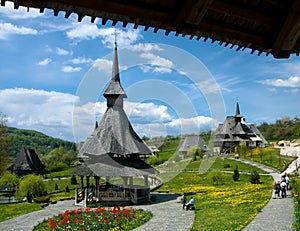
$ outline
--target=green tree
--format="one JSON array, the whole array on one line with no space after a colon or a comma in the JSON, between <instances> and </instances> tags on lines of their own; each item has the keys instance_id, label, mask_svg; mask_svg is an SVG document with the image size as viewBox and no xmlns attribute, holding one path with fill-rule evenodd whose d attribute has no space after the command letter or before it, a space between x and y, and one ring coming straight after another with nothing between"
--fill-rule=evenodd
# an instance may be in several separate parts
<instances>
[{"instance_id":1,"label":"green tree","mask_svg":"<svg viewBox=\"0 0 300 231\"><path fill-rule=\"evenodd\" d=\"M159 165L161 162L157 156L154 155L149 158L148 159L148 163L153 166Z\"/></svg>"},{"instance_id":2,"label":"green tree","mask_svg":"<svg viewBox=\"0 0 300 231\"><path fill-rule=\"evenodd\" d=\"M239 169L238 171L238 166L236 166L236 167L233 174L233 179L234 181L238 181L238 180L240 176Z\"/></svg>"},{"instance_id":3,"label":"green tree","mask_svg":"<svg viewBox=\"0 0 300 231\"><path fill-rule=\"evenodd\" d=\"M257 171L253 170L255 171L251 172L249 181L253 184L259 184L260 182L260 177Z\"/></svg>"},{"instance_id":4,"label":"green tree","mask_svg":"<svg viewBox=\"0 0 300 231\"><path fill-rule=\"evenodd\" d=\"M1 177L0 182L0 186L4 186L10 184L11 184L15 186L17 186L19 182L19 178L18 177L15 173L11 173L10 171L5 171Z\"/></svg>"},{"instance_id":5,"label":"green tree","mask_svg":"<svg viewBox=\"0 0 300 231\"><path fill-rule=\"evenodd\" d=\"M8 129L6 125L7 121L7 116L0 112L0 175L2 175L6 170L8 166L9 160L9 139L7 135L8 131Z\"/></svg>"},{"instance_id":6,"label":"green tree","mask_svg":"<svg viewBox=\"0 0 300 231\"><path fill-rule=\"evenodd\" d=\"M201 148L198 146L194 146L190 147L187 154L189 155L187 156L192 156L192 157L196 156L194 157L199 156L201 158L203 158L203 152L202 148Z\"/></svg>"},{"instance_id":7,"label":"green tree","mask_svg":"<svg viewBox=\"0 0 300 231\"><path fill-rule=\"evenodd\" d=\"M17 190L16 195L18 198L23 198L27 196L28 192L32 195L33 198L42 196L46 188L44 183L41 177L33 174L31 174L23 177L20 182Z\"/></svg>"}]
</instances>

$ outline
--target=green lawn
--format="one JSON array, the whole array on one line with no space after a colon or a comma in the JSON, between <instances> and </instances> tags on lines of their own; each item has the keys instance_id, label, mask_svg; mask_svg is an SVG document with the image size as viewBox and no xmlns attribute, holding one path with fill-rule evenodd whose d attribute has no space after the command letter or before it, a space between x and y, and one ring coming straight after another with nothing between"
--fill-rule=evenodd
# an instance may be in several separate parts
<instances>
[{"instance_id":1,"label":"green lawn","mask_svg":"<svg viewBox=\"0 0 300 231\"><path fill-rule=\"evenodd\" d=\"M261 210L269 200L272 190L273 178L269 176L260 176L261 184L250 184L248 174L241 174L239 181L233 181L232 173L226 173L219 171L215 171L219 166L222 171L224 162L221 158L217 158L209 171L202 174L195 172L183 172L179 173L169 172L165 172L158 175L166 182L159 190L162 190L180 194L185 193L188 195L188 200L192 195L195 199L196 203L195 220L192 230L212 230L216 231L221 230L240 230L248 224ZM257 168L232 160L226 160L225 163L232 165L233 170L236 163L239 168L246 172L252 171ZM200 161L195 162L191 162L186 169L196 167L200 165Z\"/></svg>"},{"instance_id":2,"label":"green lawn","mask_svg":"<svg viewBox=\"0 0 300 231\"><path fill-rule=\"evenodd\" d=\"M296 158L292 157L284 156L279 155L280 151L278 148L274 148L268 147L270 148L258 148L248 152L245 154L239 156L243 158L257 162L274 168L280 171L281 172L283 172L286 167Z\"/></svg>"},{"instance_id":3,"label":"green lawn","mask_svg":"<svg viewBox=\"0 0 300 231\"><path fill-rule=\"evenodd\" d=\"M35 203L31 203L23 202L24 203L6 204L0 204L0 211L1 209L0 218L0 222L16 217L21 215L36 211L41 209L41 208L40 204Z\"/></svg>"}]
</instances>

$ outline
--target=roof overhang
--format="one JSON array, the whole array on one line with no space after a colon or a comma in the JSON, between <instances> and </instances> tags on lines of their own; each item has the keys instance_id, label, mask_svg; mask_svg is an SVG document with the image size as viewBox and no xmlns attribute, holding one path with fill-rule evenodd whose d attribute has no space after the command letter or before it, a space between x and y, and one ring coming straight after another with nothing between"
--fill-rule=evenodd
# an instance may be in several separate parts
<instances>
[{"instance_id":1,"label":"roof overhang","mask_svg":"<svg viewBox=\"0 0 300 231\"><path fill-rule=\"evenodd\" d=\"M5 2L9 1L14 3L14 8L18 9L20 5L28 8L39 8L41 13L46 9L52 9L56 17L61 11L65 12L65 19L74 13L78 15L79 22L86 16L90 17L92 23L97 18L101 18L103 26L111 19L113 27L120 21L125 28L129 22L134 24L134 28L143 27L145 31L152 27L155 34L159 30L165 30L165 35L169 35L173 31L175 36L187 36L191 39L216 42L227 47L234 48L238 51L247 48L251 49L251 54L257 51L258 55L265 53L266 55L271 54L276 58L288 58L292 54L299 55L300 49L300 19L299 15L300 11L300 0L275 0L271 1L267 0L255 1L248 0L244 1L210 0L189 0L185 1L169 0L164 1L150 0L129 1L109 0L80 0L76 1L68 0L1 0L1 6L5 6Z\"/></svg>"}]
</instances>

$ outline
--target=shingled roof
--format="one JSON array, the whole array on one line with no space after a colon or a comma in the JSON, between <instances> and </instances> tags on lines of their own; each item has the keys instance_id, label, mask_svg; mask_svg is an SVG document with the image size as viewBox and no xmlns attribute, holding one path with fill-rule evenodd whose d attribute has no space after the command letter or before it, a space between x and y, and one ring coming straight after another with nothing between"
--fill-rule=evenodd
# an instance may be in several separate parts
<instances>
[{"instance_id":1,"label":"shingled roof","mask_svg":"<svg viewBox=\"0 0 300 231\"><path fill-rule=\"evenodd\" d=\"M105 155L103 154L122 156L134 155L143 157L152 155L151 151L148 147L137 134L132 127L123 108L123 98L127 97L120 83L117 50L117 44L115 44L113 65L112 72L112 78L110 83L103 95L107 98L107 109L101 121L98 126L96 126L92 136L87 139L79 151L79 157L83 157L87 155Z\"/></svg>"},{"instance_id":2,"label":"shingled roof","mask_svg":"<svg viewBox=\"0 0 300 231\"><path fill-rule=\"evenodd\" d=\"M204 140L200 135L189 135L185 137L184 141L180 147L179 150L179 152L187 152L189 149L190 148L194 146L197 146L205 150L207 149L207 145Z\"/></svg>"},{"instance_id":3,"label":"shingled roof","mask_svg":"<svg viewBox=\"0 0 300 231\"><path fill-rule=\"evenodd\" d=\"M258 141L264 143L262 144L266 144L266 142L262 135L259 131L255 126L255 125L247 123L246 122L240 112L240 110L238 102L236 104L236 112L234 116L227 116L224 122L225 123L219 124L219 125L215 132L215 136L214 140L215 146L218 146L225 142L230 142L251 141Z\"/></svg>"},{"instance_id":4,"label":"shingled roof","mask_svg":"<svg viewBox=\"0 0 300 231\"><path fill-rule=\"evenodd\" d=\"M80 166L71 173L71 175L86 176L139 176L148 175L160 173L144 161L138 158L112 158L108 155L96 156L88 155L89 158Z\"/></svg>"},{"instance_id":5,"label":"shingled roof","mask_svg":"<svg viewBox=\"0 0 300 231\"><path fill-rule=\"evenodd\" d=\"M26 149L23 146L17 155L15 160L13 164L9 169L14 172L15 172L19 175L28 174L30 173L43 174L47 173L46 169L45 171L45 166L41 161L36 153L33 149Z\"/></svg>"}]
</instances>

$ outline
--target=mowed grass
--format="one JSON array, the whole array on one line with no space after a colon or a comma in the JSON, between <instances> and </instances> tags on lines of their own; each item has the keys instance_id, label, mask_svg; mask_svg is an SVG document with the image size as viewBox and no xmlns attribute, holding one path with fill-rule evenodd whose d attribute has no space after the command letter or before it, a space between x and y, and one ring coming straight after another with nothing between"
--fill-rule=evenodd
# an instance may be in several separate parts
<instances>
[{"instance_id":1,"label":"mowed grass","mask_svg":"<svg viewBox=\"0 0 300 231\"><path fill-rule=\"evenodd\" d=\"M0 214L0 222L13 218L18 216L32 212L37 211L41 209L41 207L40 205L36 203L32 203L22 202L23 203L7 204L0 204L0 209L1 213Z\"/></svg>"},{"instance_id":2,"label":"mowed grass","mask_svg":"<svg viewBox=\"0 0 300 231\"><path fill-rule=\"evenodd\" d=\"M279 155L280 153L280 149L276 148L269 147L267 148L257 148L242 155L240 155L240 157L260 163L264 164L264 165L272 167L280 171L281 173L295 158L296 157L283 156Z\"/></svg>"},{"instance_id":3,"label":"mowed grass","mask_svg":"<svg viewBox=\"0 0 300 231\"><path fill-rule=\"evenodd\" d=\"M261 184L251 184L249 181L249 174L241 174L239 181L233 181L232 174L218 171L211 171L203 173L183 172L175 174L168 172L158 175L166 182L159 190L167 191L180 194L185 193L187 194L188 200L192 195L195 199L196 203L195 219L192 230L196 231L201 230L211 230L215 231L222 230L241 230L260 212L270 199L272 192L273 177L269 176L260 176ZM217 158L215 166L222 166L219 162L223 160ZM242 166L243 170L248 171L247 166ZM253 168L248 165L251 170L255 170ZM191 164L196 165L193 161ZM181 209L181 205L177 206ZM240 162L233 161L239 164Z\"/></svg>"}]
</instances>

